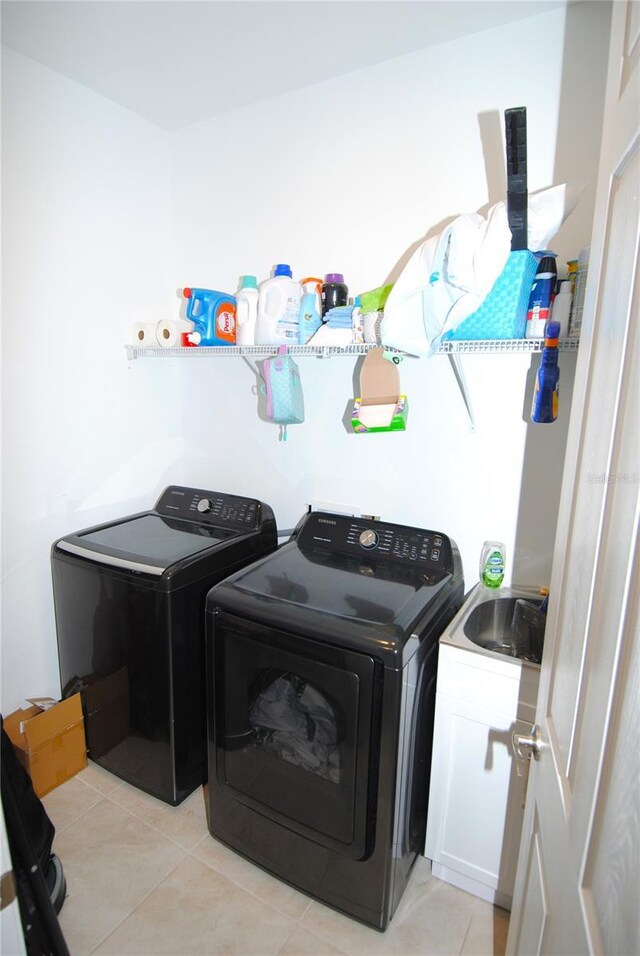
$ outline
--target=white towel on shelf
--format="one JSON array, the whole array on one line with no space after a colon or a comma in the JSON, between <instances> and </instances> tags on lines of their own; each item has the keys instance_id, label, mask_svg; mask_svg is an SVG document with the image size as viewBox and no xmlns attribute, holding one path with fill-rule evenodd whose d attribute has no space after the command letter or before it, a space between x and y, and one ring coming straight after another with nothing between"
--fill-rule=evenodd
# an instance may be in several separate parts
<instances>
[{"instance_id":1,"label":"white towel on shelf","mask_svg":"<svg viewBox=\"0 0 640 956\"><path fill-rule=\"evenodd\" d=\"M351 328L333 328L324 323L316 332L306 344L309 346L336 346L341 347L353 344L353 332Z\"/></svg>"},{"instance_id":2,"label":"white towel on shelf","mask_svg":"<svg viewBox=\"0 0 640 956\"><path fill-rule=\"evenodd\" d=\"M444 330L455 328L481 305L505 267L511 248L511 234L508 223L506 204L502 201L491 207L485 217L476 213L460 215L439 234L424 241L413 254L392 289L385 305L381 334L383 344L415 355L429 355L432 341ZM557 231L578 202L583 187L569 188L564 184L530 195L528 202L528 241L531 252L546 249Z\"/></svg>"}]
</instances>

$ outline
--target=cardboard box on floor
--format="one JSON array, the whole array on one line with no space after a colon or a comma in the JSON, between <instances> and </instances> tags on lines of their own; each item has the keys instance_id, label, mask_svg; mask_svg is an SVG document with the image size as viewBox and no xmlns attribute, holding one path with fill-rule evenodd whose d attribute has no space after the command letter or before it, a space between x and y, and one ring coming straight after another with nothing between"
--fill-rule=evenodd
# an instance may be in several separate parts
<instances>
[{"instance_id":1,"label":"cardboard box on floor","mask_svg":"<svg viewBox=\"0 0 640 956\"><path fill-rule=\"evenodd\" d=\"M363 363L360 374L360 397L355 399L351 417L351 424L356 433L405 430L408 407L406 395L400 394L400 385L398 369L393 360L385 357L385 349L377 348L368 352Z\"/></svg>"},{"instance_id":2,"label":"cardboard box on floor","mask_svg":"<svg viewBox=\"0 0 640 956\"><path fill-rule=\"evenodd\" d=\"M41 700L41 705L15 711L4 719L4 728L16 750L18 757L30 776L36 795L42 797L87 766L84 724L80 695L76 694L60 702L47 698Z\"/></svg>"}]
</instances>

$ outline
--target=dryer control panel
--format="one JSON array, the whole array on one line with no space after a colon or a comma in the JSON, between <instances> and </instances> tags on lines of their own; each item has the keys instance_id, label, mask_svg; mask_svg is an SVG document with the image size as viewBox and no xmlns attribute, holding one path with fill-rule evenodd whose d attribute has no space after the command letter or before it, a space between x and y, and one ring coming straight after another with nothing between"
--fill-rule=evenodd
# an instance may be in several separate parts
<instances>
[{"instance_id":1,"label":"dryer control panel","mask_svg":"<svg viewBox=\"0 0 640 956\"><path fill-rule=\"evenodd\" d=\"M298 535L298 545L302 551L310 550L339 553L370 558L378 558L415 567L424 567L449 572L453 569L452 551L449 538L442 533L401 525L355 518L315 511L308 516Z\"/></svg>"},{"instance_id":2,"label":"dryer control panel","mask_svg":"<svg viewBox=\"0 0 640 956\"><path fill-rule=\"evenodd\" d=\"M159 514L236 530L252 530L258 525L261 514L261 503L254 499L229 495L217 492L178 486L170 486L163 493L157 503L155 510Z\"/></svg>"}]
</instances>

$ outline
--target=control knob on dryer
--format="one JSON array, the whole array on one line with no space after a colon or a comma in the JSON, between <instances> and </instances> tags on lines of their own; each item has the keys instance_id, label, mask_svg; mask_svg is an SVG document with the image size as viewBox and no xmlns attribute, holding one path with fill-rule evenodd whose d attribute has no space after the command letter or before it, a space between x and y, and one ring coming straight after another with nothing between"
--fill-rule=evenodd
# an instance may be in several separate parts
<instances>
[{"instance_id":1,"label":"control knob on dryer","mask_svg":"<svg viewBox=\"0 0 640 956\"><path fill-rule=\"evenodd\" d=\"M360 533L359 542L362 547L366 549L370 549L375 548L378 543L378 533L370 529L366 529Z\"/></svg>"},{"instance_id":2,"label":"control knob on dryer","mask_svg":"<svg viewBox=\"0 0 640 956\"><path fill-rule=\"evenodd\" d=\"M211 501L207 498L203 498L198 501L197 508L198 512L202 514L210 513L212 506Z\"/></svg>"}]
</instances>

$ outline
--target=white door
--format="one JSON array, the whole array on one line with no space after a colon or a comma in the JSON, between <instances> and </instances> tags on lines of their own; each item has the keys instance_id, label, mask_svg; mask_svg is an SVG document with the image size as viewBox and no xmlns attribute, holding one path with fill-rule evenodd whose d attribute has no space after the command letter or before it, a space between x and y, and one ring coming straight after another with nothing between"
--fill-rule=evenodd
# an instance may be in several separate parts
<instances>
[{"instance_id":1,"label":"white door","mask_svg":"<svg viewBox=\"0 0 640 956\"><path fill-rule=\"evenodd\" d=\"M613 2L609 74L591 258L552 573L550 603L536 719L540 754L531 768L507 953L592 954L631 956L640 952L640 559L638 543L640 462L640 286L638 273L640 165L640 3Z\"/></svg>"}]
</instances>

